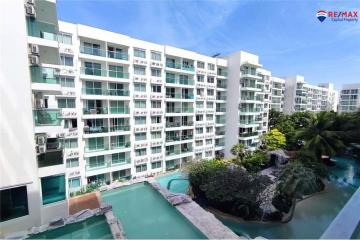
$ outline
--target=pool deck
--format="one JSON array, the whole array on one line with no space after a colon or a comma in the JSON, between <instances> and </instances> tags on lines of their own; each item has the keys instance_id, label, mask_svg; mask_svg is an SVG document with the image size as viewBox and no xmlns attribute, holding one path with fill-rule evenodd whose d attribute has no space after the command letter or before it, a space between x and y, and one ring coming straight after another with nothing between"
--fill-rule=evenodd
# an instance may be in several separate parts
<instances>
[{"instance_id":1,"label":"pool deck","mask_svg":"<svg viewBox=\"0 0 360 240\"><path fill-rule=\"evenodd\" d=\"M211 213L205 210L195 202L191 200L189 203L184 203L174 206L179 212L183 215L209 239L247 239L247 238L236 235L231 229L227 227L222 223ZM151 184L158 184L155 178L149 177L151 178L140 178L126 182L115 182L99 190L104 191L118 188L124 186L126 186L141 182L148 182ZM162 188L157 190L163 195L166 200L166 194L173 194L165 188ZM119 230L122 231L122 229Z\"/></svg>"},{"instance_id":2,"label":"pool deck","mask_svg":"<svg viewBox=\"0 0 360 240\"><path fill-rule=\"evenodd\" d=\"M98 193L96 192L92 192L94 193L90 193L78 196L73 197L69 199L69 214L72 215L80 211L87 209L95 209L100 207Z\"/></svg>"}]
</instances>

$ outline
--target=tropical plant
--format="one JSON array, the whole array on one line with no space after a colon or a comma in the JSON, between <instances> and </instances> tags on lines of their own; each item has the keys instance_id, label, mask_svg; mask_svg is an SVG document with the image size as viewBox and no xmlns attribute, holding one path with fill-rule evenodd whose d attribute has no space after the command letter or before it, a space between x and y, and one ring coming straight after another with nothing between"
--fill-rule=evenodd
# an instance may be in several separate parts
<instances>
[{"instance_id":1,"label":"tropical plant","mask_svg":"<svg viewBox=\"0 0 360 240\"><path fill-rule=\"evenodd\" d=\"M282 148L284 148L286 144L286 139L285 135L275 128L276 129L273 129L269 132L265 134L265 139L264 139L266 146L267 149L272 150Z\"/></svg>"},{"instance_id":2,"label":"tropical plant","mask_svg":"<svg viewBox=\"0 0 360 240\"><path fill-rule=\"evenodd\" d=\"M297 161L299 162L305 167L312 169L314 173L318 176L322 178L324 178L328 177L329 172L328 169L324 163L319 159L311 152L304 149L297 152L294 157L295 161Z\"/></svg>"},{"instance_id":3,"label":"tropical plant","mask_svg":"<svg viewBox=\"0 0 360 240\"><path fill-rule=\"evenodd\" d=\"M244 145L242 144L236 144L234 145L233 145L230 151L232 154L233 155L236 157L235 161L240 164L241 164L241 163L246 155L248 154L248 152Z\"/></svg>"},{"instance_id":4,"label":"tropical plant","mask_svg":"<svg viewBox=\"0 0 360 240\"><path fill-rule=\"evenodd\" d=\"M296 139L300 140L305 142L304 148L314 153L318 160L323 155L331 156L335 154L345 148L344 144L341 137L344 133L341 131L337 131L333 130L333 126L335 118L335 114L331 112L320 112L315 117L310 120L309 126L300 130L296 133Z\"/></svg>"},{"instance_id":5,"label":"tropical plant","mask_svg":"<svg viewBox=\"0 0 360 240\"><path fill-rule=\"evenodd\" d=\"M281 112L274 109L270 109L269 114L269 125L270 129L271 129L278 124L282 122L286 119L285 115Z\"/></svg>"},{"instance_id":6,"label":"tropical plant","mask_svg":"<svg viewBox=\"0 0 360 240\"><path fill-rule=\"evenodd\" d=\"M248 171L253 172L257 172L265 168L268 164L269 160L265 152L258 150L250 154L245 157L242 162L242 166L244 166Z\"/></svg>"}]
</instances>

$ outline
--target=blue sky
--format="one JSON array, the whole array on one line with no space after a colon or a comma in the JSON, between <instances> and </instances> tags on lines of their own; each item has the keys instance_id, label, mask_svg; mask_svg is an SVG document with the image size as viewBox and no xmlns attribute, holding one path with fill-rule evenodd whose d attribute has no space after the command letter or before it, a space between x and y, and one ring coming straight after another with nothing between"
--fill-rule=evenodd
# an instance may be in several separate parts
<instances>
[{"instance_id":1,"label":"blue sky","mask_svg":"<svg viewBox=\"0 0 360 240\"><path fill-rule=\"evenodd\" d=\"M177 1L155 0L138 1L114 0L57 0L58 16L60 20L88 25L127 35L144 40L187 49L209 55L220 53L224 55L233 51L242 50L254 53L260 56L260 60L264 67L272 72L273 76L291 76L296 74L305 76L306 81L313 84L331 81L339 89L343 83L360 83L360 17L358 22L332 22L327 19L321 24L315 16L319 9L339 11L344 10L360 10L360 0L302 0L234 1Z\"/></svg>"}]
</instances>

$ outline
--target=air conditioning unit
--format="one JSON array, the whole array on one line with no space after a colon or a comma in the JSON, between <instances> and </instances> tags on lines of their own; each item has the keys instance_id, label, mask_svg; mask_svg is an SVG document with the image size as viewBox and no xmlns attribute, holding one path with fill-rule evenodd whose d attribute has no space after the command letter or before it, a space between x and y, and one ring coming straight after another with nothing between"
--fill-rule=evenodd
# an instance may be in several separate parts
<instances>
[{"instance_id":1,"label":"air conditioning unit","mask_svg":"<svg viewBox=\"0 0 360 240\"><path fill-rule=\"evenodd\" d=\"M32 44L31 47L31 53L37 55L39 54L39 46L38 45Z\"/></svg>"},{"instance_id":2,"label":"air conditioning unit","mask_svg":"<svg viewBox=\"0 0 360 240\"><path fill-rule=\"evenodd\" d=\"M25 8L26 14L32 17L35 17L36 16L36 12L34 6L32 5L25 5Z\"/></svg>"},{"instance_id":3,"label":"air conditioning unit","mask_svg":"<svg viewBox=\"0 0 360 240\"><path fill-rule=\"evenodd\" d=\"M44 145L46 142L46 137L44 136L37 136L36 143L39 145Z\"/></svg>"},{"instance_id":4,"label":"air conditioning unit","mask_svg":"<svg viewBox=\"0 0 360 240\"><path fill-rule=\"evenodd\" d=\"M37 153L40 154L47 152L46 151L46 146L44 145L42 146L38 146L36 149Z\"/></svg>"},{"instance_id":5,"label":"air conditioning unit","mask_svg":"<svg viewBox=\"0 0 360 240\"><path fill-rule=\"evenodd\" d=\"M27 0L27 4L34 5L35 5L35 0Z\"/></svg>"},{"instance_id":6,"label":"air conditioning unit","mask_svg":"<svg viewBox=\"0 0 360 240\"><path fill-rule=\"evenodd\" d=\"M30 58L29 61L30 59L30 64L33 65L39 65L40 61L40 60L39 56L31 55L30 54Z\"/></svg>"}]
</instances>

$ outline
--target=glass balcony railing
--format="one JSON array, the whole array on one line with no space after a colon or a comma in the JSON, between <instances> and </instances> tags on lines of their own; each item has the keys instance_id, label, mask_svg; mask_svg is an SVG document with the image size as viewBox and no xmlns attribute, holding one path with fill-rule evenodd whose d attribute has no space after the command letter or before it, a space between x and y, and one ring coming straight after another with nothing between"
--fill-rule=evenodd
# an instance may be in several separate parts
<instances>
[{"instance_id":1,"label":"glass balcony railing","mask_svg":"<svg viewBox=\"0 0 360 240\"><path fill-rule=\"evenodd\" d=\"M107 114L108 112L108 111L107 107L96 107L92 108L84 108L83 110L83 114Z\"/></svg>"},{"instance_id":2,"label":"glass balcony railing","mask_svg":"<svg viewBox=\"0 0 360 240\"><path fill-rule=\"evenodd\" d=\"M60 120L60 110L58 109L35 109L37 110L33 110L35 125L36 126L60 126L61 121Z\"/></svg>"},{"instance_id":3,"label":"glass balcony railing","mask_svg":"<svg viewBox=\"0 0 360 240\"><path fill-rule=\"evenodd\" d=\"M215 98L218 100L225 100L228 98L225 96L219 96L219 95Z\"/></svg>"},{"instance_id":4,"label":"glass balcony railing","mask_svg":"<svg viewBox=\"0 0 360 240\"><path fill-rule=\"evenodd\" d=\"M111 143L111 149L116 149L129 148L131 144L129 143L131 142L115 142Z\"/></svg>"},{"instance_id":5,"label":"glass balcony railing","mask_svg":"<svg viewBox=\"0 0 360 240\"><path fill-rule=\"evenodd\" d=\"M129 114L130 112L130 111L129 107L110 107L110 113L113 114Z\"/></svg>"},{"instance_id":6,"label":"glass balcony railing","mask_svg":"<svg viewBox=\"0 0 360 240\"><path fill-rule=\"evenodd\" d=\"M243 113L255 113L260 112L263 110L260 108L240 108L240 112Z\"/></svg>"},{"instance_id":7,"label":"glass balcony railing","mask_svg":"<svg viewBox=\"0 0 360 240\"><path fill-rule=\"evenodd\" d=\"M62 165L63 163L63 150L62 148L58 148L58 149L47 151L44 153L37 156L38 168L46 167L58 165Z\"/></svg>"},{"instance_id":8,"label":"glass balcony railing","mask_svg":"<svg viewBox=\"0 0 360 240\"><path fill-rule=\"evenodd\" d=\"M259 134L256 132L250 132L248 133L239 133L239 137L247 137L256 136Z\"/></svg>"},{"instance_id":9,"label":"glass balcony railing","mask_svg":"<svg viewBox=\"0 0 360 240\"><path fill-rule=\"evenodd\" d=\"M185 153L192 152L193 151L192 147L186 147L181 149L181 153Z\"/></svg>"},{"instance_id":10,"label":"glass balcony railing","mask_svg":"<svg viewBox=\"0 0 360 240\"><path fill-rule=\"evenodd\" d=\"M219 71L218 70L217 75L227 77L227 75L228 75L226 71Z\"/></svg>"},{"instance_id":11,"label":"glass balcony railing","mask_svg":"<svg viewBox=\"0 0 360 240\"><path fill-rule=\"evenodd\" d=\"M130 131L130 125L120 125L116 126L111 126L110 128L110 132L114 132L125 131Z\"/></svg>"},{"instance_id":12,"label":"glass balcony railing","mask_svg":"<svg viewBox=\"0 0 360 240\"><path fill-rule=\"evenodd\" d=\"M166 150L166 156L169 156L181 154L181 153L180 149L173 149L171 150Z\"/></svg>"},{"instance_id":13,"label":"glass balcony railing","mask_svg":"<svg viewBox=\"0 0 360 240\"><path fill-rule=\"evenodd\" d=\"M128 53L124 52L112 51L107 51L108 57L110 58L124 60L128 60L129 58L129 57Z\"/></svg>"},{"instance_id":14,"label":"glass balcony railing","mask_svg":"<svg viewBox=\"0 0 360 240\"><path fill-rule=\"evenodd\" d=\"M86 164L86 171L96 170L99 169L106 168L111 166L110 163L108 163L104 161L102 161L92 164Z\"/></svg>"},{"instance_id":15,"label":"glass balcony railing","mask_svg":"<svg viewBox=\"0 0 360 240\"><path fill-rule=\"evenodd\" d=\"M226 108L218 108L217 106L216 111L217 112L226 112Z\"/></svg>"},{"instance_id":16,"label":"glass balcony railing","mask_svg":"<svg viewBox=\"0 0 360 240\"><path fill-rule=\"evenodd\" d=\"M82 67L81 70L81 74L87 75L98 76L106 77L121 78L129 79L129 73L117 71L111 70L102 69L98 68L94 68Z\"/></svg>"},{"instance_id":17,"label":"glass balcony railing","mask_svg":"<svg viewBox=\"0 0 360 240\"><path fill-rule=\"evenodd\" d=\"M255 96L241 96L241 100L250 100L254 101L255 100Z\"/></svg>"},{"instance_id":18,"label":"glass balcony railing","mask_svg":"<svg viewBox=\"0 0 360 240\"><path fill-rule=\"evenodd\" d=\"M225 131L223 130L221 131L215 131L215 134L218 135L225 135Z\"/></svg>"},{"instance_id":19,"label":"glass balcony railing","mask_svg":"<svg viewBox=\"0 0 360 240\"><path fill-rule=\"evenodd\" d=\"M60 84L58 73L55 68L50 68L34 66L30 66L30 73L32 82L37 83L57 84Z\"/></svg>"},{"instance_id":20,"label":"glass balcony railing","mask_svg":"<svg viewBox=\"0 0 360 240\"><path fill-rule=\"evenodd\" d=\"M58 38L57 33L57 27L56 25L40 21L36 19L30 18L26 18L26 19L28 34L30 36L55 41L57 41Z\"/></svg>"},{"instance_id":21,"label":"glass balcony railing","mask_svg":"<svg viewBox=\"0 0 360 240\"><path fill-rule=\"evenodd\" d=\"M100 145L90 146L86 146L85 148L85 152L95 152L109 150L109 146L104 144L98 144Z\"/></svg>"},{"instance_id":22,"label":"glass balcony railing","mask_svg":"<svg viewBox=\"0 0 360 240\"><path fill-rule=\"evenodd\" d=\"M194 111L194 109L193 108L183 107L182 109L182 113L193 113Z\"/></svg>"},{"instance_id":23,"label":"glass balcony railing","mask_svg":"<svg viewBox=\"0 0 360 240\"><path fill-rule=\"evenodd\" d=\"M190 66L182 64L175 63L169 62L167 62L166 65L166 67L176 69L186 70L187 71L194 72L194 67L192 66Z\"/></svg>"},{"instance_id":24,"label":"glass balcony railing","mask_svg":"<svg viewBox=\"0 0 360 240\"><path fill-rule=\"evenodd\" d=\"M83 94L90 95L98 95L115 96L129 96L129 92L128 90L120 89L115 89L97 88L83 88L82 90Z\"/></svg>"},{"instance_id":25,"label":"glass balcony railing","mask_svg":"<svg viewBox=\"0 0 360 240\"><path fill-rule=\"evenodd\" d=\"M239 120L240 124L255 124L258 122L246 120L240 120L240 122Z\"/></svg>"},{"instance_id":26,"label":"glass balcony railing","mask_svg":"<svg viewBox=\"0 0 360 240\"><path fill-rule=\"evenodd\" d=\"M194 81L190 79L181 79L178 77L166 77L166 83L180 84L185 85L194 85Z\"/></svg>"},{"instance_id":27,"label":"glass balcony railing","mask_svg":"<svg viewBox=\"0 0 360 240\"><path fill-rule=\"evenodd\" d=\"M80 53L91 55L98 56L106 57L106 51L103 50L99 48L90 47L84 46L80 46Z\"/></svg>"},{"instance_id":28,"label":"glass balcony railing","mask_svg":"<svg viewBox=\"0 0 360 240\"><path fill-rule=\"evenodd\" d=\"M216 124L225 124L226 120L224 119L216 119Z\"/></svg>"},{"instance_id":29,"label":"glass balcony railing","mask_svg":"<svg viewBox=\"0 0 360 240\"><path fill-rule=\"evenodd\" d=\"M216 142L215 145L217 147L221 147L225 146L225 142Z\"/></svg>"},{"instance_id":30,"label":"glass balcony railing","mask_svg":"<svg viewBox=\"0 0 360 240\"><path fill-rule=\"evenodd\" d=\"M166 108L166 113L181 113L181 108Z\"/></svg>"},{"instance_id":31,"label":"glass balcony railing","mask_svg":"<svg viewBox=\"0 0 360 240\"><path fill-rule=\"evenodd\" d=\"M167 93L166 96L167 98L180 99L194 99L194 95L192 94L179 94L171 93Z\"/></svg>"},{"instance_id":32,"label":"glass balcony railing","mask_svg":"<svg viewBox=\"0 0 360 240\"><path fill-rule=\"evenodd\" d=\"M84 134L89 134L100 133L104 133L109 131L109 128L105 126L94 126L90 127L88 126L84 126Z\"/></svg>"},{"instance_id":33,"label":"glass balcony railing","mask_svg":"<svg viewBox=\"0 0 360 240\"><path fill-rule=\"evenodd\" d=\"M225 83L219 83L218 81L217 86L217 88L226 88L227 86L227 84Z\"/></svg>"},{"instance_id":34,"label":"glass balcony railing","mask_svg":"<svg viewBox=\"0 0 360 240\"><path fill-rule=\"evenodd\" d=\"M193 121L189 121L185 122L166 122L166 127L169 128L174 127L189 126L193 126Z\"/></svg>"}]
</instances>

